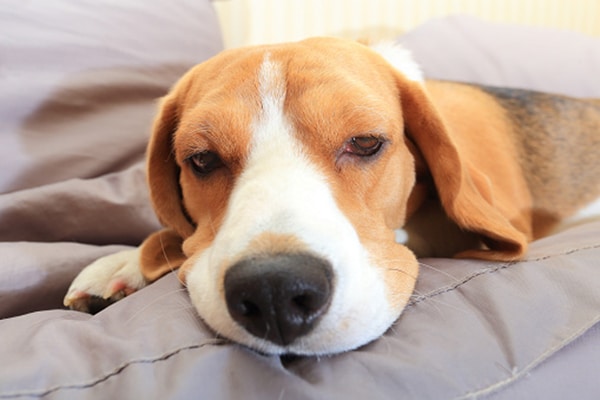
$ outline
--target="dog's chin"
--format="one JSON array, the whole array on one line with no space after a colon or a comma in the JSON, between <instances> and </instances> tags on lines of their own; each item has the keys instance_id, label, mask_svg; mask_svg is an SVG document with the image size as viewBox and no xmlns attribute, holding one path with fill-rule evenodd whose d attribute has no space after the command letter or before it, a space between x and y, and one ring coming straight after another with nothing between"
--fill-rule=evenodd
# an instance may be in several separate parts
<instances>
[{"instance_id":1,"label":"dog's chin","mask_svg":"<svg viewBox=\"0 0 600 400\"><path fill-rule=\"evenodd\" d=\"M258 338L245 332L243 328L237 326L232 329L218 329L210 327L222 337L264 355L291 356L324 356L347 352L360 348L378 339L387 331L394 321L391 322L378 330L374 330L371 325L368 328L370 335L361 335L353 337L342 337L338 336L333 333L327 337L316 334L309 334L304 337L296 339L294 342L286 346L281 346L266 340Z\"/></svg>"},{"instance_id":2,"label":"dog's chin","mask_svg":"<svg viewBox=\"0 0 600 400\"><path fill-rule=\"evenodd\" d=\"M287 345L280 345L255 336L234 321L229 315L225 306L219 312L215 306L207 307L197 292L191 291L190 296L200 318L216 333L221 337L265 355L321 356L337 354L357 349L378 339L386 332L399 317L406 303L398 304L393 308L381 309L370 317L357 320L351 317L338 318L334 315L325 316L315 327L311 332L299 337Z\"/></svg>"},{"instance_id":3,"label":"dog's chin","mask_svg":"<svg viewBox=\"0 0 600 400\"><path fill-rule=\"evenodd\" d=\"M239 341L232 341L260 354L267 356L293 356L300 357L323 356L330 356L358 349L376 340L380 336L377 336L366 342L333 349L330 347L325 348L321 345L312 347L304 345L300 343L284 347L278 346L266 341L259 339L249 339L247 343ZM302 342L300 339L298 342Z\"/></svg>"},{"instance_id":4,"label":"dog's chin","mask_svg":"<svg viewBox=\"0 0 600 400\"><path fill-rule=\"evenodd\" d=\"M242 338L227 338L230 340L245 347L264 355L291 356L329 356L358 349L379 339L388 330L392 323L377 332L373 331L370 336L366 336L351 338L346 338L336 337L332 340L328 340L317 335L309 335L305 338L299 338L293 343L287 346L280 346L268 341L247 335Z\"/></svg>"}]
</instances>

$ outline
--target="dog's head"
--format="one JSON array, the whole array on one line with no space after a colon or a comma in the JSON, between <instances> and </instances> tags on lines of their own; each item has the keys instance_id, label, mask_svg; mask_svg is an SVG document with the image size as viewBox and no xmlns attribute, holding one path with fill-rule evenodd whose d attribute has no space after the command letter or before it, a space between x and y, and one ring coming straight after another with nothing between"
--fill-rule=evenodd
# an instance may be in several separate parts
<instances>
[{"instance_id":1,"label":"dog's head","mask_svg":"<svg viewBox=\"0 0 600 400\"><path fill-rule=\"evenodd\" d=\"M476 251L488 258L509 258L523 251L525 238L491 206L462 161L437 112L424 91L420 70L401 49L388 49L381 54L356 42L320 38L297 43L227 51L189 71L163 100L149 148L148 177L154 206L161 221L184 239L183 250L187 259L179 272L185 280L193 302L202 319L219 334L266 353L324 354L349 350L377 338L397 319L412 293L419 267L414 254L394 239L394 230L401 227L420 202L414 161L423 159L437 186L439 197L449 216L466 229L482 234L488 249Z\"/></svg>"}]
</instances>

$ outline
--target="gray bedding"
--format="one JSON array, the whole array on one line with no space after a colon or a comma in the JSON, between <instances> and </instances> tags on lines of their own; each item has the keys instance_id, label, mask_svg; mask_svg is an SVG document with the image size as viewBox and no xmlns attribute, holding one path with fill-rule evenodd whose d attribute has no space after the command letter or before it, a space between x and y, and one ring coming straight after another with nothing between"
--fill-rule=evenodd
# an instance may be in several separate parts
<instances>
[{"instance_id":1,"label":"gray bedding","mask_svg":"<svg viewBox=\"0 0 600 400\"><path fill-rule=\"evenodd\" d=\"M156 101L185 69L217 52L222 46L215 16L209 1L101 1L86 3L7 0L0 4L0 26L10 34L0 36L0 247L0 399L53 398L245 398L321 399L328 398L410 399L491 398L591 399L600 396L600 268L600 220L590 220L533 243L524 261L505 263L425 258L415 294L407 310L383 338L355 351L331 357L309 358L267 357L217 338L195 315L185 289L172 274L94 316L62 309L62 297L75 274L94 258L134 245L159 226L148 203L143 170L143 152ZM600 41L573 33L489 24L463 16L430 22L400 38L432 77L544 90L581 96L600 96Z\"/></svg>"},{"instance_id":2,"label":"gray bedding","mask_svg":"<svg viewBox=\"0 0 600 400\"><path fill-rule=\"evenodd\" d=\"M186 293L173 273L95 316L58 310L25 315L0 322L3 344L0 353L3 361L1 398L37 397L60 398L153 398L161 399L212 398L301 399L345 398L367 399L412 398L426 399L475 398L500 390L492 398L529 398L564 399L577 392L577 399L593 398L600 388L596 370L600 359L600 275L596 264L600 254L600 223L591 223L535 243L526 261L510 264L426 259L415 297L402 316L383 338L356 351L331 357L289 359L263 356L215 337L197 318Z\"/></svg>"}]
</instances>

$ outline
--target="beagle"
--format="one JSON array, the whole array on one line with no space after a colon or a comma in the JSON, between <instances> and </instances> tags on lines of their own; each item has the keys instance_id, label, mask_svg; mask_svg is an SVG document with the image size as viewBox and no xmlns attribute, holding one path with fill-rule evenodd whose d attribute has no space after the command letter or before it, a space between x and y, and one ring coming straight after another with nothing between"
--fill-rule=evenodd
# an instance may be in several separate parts
<instances>
[{"instance_id":1,"label":"beagle","mask_svg":"<svg viewBox=\"0 0 600 400\"><path fill-rule=\"evenodd\" d=\"M200 317L219 335L264 353L314 355L352 350L381 336L399 316L412 294L419 268L417 256L451 256L506 261L522 258L530 241L548 233L555 224L597 198L600 193L600 101L576 99L521 90L426 80L406 49L391 45L368 46L340 39L314 38L302 42L228 50L188 71L161 102L148 149L147 176L154 209L166 228L150 236L139 248L104 257L84 269L74 281L65 298L65 306L89 312L143 287L176 268ZM407 233L400 241L399 228Z\"/></svg>"}]
</instances>

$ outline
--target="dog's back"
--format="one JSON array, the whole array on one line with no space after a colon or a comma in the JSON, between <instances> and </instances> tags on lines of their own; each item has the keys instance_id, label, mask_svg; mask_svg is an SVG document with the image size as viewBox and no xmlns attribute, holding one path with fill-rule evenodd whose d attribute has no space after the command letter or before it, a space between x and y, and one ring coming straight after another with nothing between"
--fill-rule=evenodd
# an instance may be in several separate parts
<instances>
[{"instance_id":1,"label":"dog's back","mask_svg":"<svg viewBox=\"0 0 600 400\"><path fill-rule=\"evenodd\" d=\"M441 109L449 109L448 102L456 104L450 113L460 113L460 117L450 118L455 121L474 118L469 113L470 106L460 106L473 102L486 102L488 125L501 125L502 133L511 135L516 158L531 194L533 205L531 218L534 238L544 236L560 221L571 216L581 208L597 200L600 194L600 99L581 99L526 90L446 82L435 82L427 86L439 97L442 92L447 98L441 105ZM490 155L502 150L494 148L489 140L485 140L478 151ZM488 129L481 133L487 135L496 129Z\"/></svg>"},{"instance_id":2,"label":"dog's back","mask_svg":"<svg viewBox=\"0 0 600 400\"><path fill-rule=\"evenodd\" d=\"M575 211L597 199L600 193L600 99L579 99L524 90L486 87L481 87L485 92L495 97L506 111L508 117L512 123L520 161L533 198L534 237L540 237L552 225L561 220L572 215Z\"/></svg>"}]
</instances>

